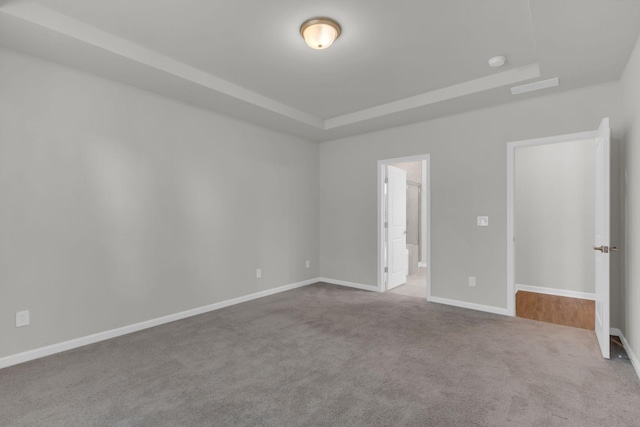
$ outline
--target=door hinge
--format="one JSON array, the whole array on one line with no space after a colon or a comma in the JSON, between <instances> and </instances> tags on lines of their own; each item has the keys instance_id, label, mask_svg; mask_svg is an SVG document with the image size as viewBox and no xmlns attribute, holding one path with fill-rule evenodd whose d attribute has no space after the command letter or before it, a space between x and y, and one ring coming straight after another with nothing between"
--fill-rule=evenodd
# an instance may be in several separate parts
<instances>
[{"instance_id":1,"label":"door hinge","mask_svg":"<svg viewBox=\"0 0 640 427\"><path fill-rule=\"evenodd\" d=\"M384 270L385 273L388 273L388 267L385 267Z\"/></svg>"},{"instance_id":2,"label":"door hinge","mask_svg":"<svg viewBox=\"0 0 640 427\"><path fill-rule=\"evenodd\" d=\"M384 228L388 228L388 222L384 222Z\"/></svg>"},{"instance_id":3,"label":"door hinge","mask_svg":"<svg viewBox=\"0 0 640 427\"><path fill-rule=\"evenodd\" d=\"M384 183L387 184L388 184L388 178L385 178Z\"/></svg>"}]
</instances>

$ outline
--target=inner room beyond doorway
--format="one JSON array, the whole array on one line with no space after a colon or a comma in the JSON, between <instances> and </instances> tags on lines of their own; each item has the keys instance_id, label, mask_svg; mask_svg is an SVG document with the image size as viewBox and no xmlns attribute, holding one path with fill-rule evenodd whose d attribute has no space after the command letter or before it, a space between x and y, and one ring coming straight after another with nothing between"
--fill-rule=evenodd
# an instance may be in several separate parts
<instances>
[{"instance_id":1,"label":"inner room beyond doorway","mask_svg":"<svg viewBox=\"0 0 640 427\"><path fill-rule=\"evenodd\" d=\"M408 275L406 284L397 287L389 291L391 293L399 294L413 297L426 298L426 273L427 269L424 267L419 267L417 273L412 275Z\"/></svg>"},{"instance_id":2,"label":"inner room beyond doorway","mask_svg":"<svg viewBox=\"0 0 640 427\"><path fill-rule=\"evenodd\" d=\"M427 236L426 217L426 162L422 160L393 163L389 165L404 170L406 174L406 196L405 225L406 249L403 254L405 268L406 282L391 288L388 292L414 297L427 298L427 287L426 240Z\"/></svg>"}]
</instances>

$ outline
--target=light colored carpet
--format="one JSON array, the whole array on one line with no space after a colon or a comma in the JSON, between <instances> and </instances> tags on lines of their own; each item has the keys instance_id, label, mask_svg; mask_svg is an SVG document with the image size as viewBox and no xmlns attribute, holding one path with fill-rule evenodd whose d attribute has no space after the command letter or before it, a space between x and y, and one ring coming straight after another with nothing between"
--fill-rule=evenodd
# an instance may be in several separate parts
<instances>
[{"instance_id":1,"label":"light colored carpet","mask_svg":"<svg viewBox=\"0 0 640 427\"><path fill-rule=\"evenodd\" d=\"M406 284L397 287L390 290L389 292L403 295L421 298L426 298L426 268L420 267L416 274L407 276L407 280Z\"/></svg>"},{"instance_id":2,"label":"light colored carpet","mask_svg":"<svg viewBox=\"0 0 640 427\"><path fill-rule=\"evenodd\" d=\"M0 371L0 426L326 426L631 426L640 423L640 383L629 362L602 360L592 331L454 308L392 293L379 294L324 284L316 284L66 352Z\"/></svg>"}]
</instances>

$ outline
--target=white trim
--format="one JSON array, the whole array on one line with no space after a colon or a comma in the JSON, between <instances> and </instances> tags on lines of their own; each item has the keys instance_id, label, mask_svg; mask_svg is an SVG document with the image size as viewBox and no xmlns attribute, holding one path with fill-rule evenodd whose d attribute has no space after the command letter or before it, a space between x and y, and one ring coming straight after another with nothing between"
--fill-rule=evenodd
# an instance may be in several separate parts
<instances>
[{"instance_id":1,"label":"white trim","mask_svg":"<svg viewBox=\"0 0 640 427\"><path fill-rule=\"evenodd\" d=\"M630 345L621 331L617 328L610 328L610 334L614 336L618 336L621 340L623 344L625 350L639 379L640 379L640 361L635 354L632 349Z\"/></svg>"},{"instance_id":2,"label":"white trim","mask_svg":"<svg viewBox=\"0 0 640 427\"><path fill-rule=\"evenodd\" d=\"M501 308L492 306L488 306L479 304L462 301L443 298L437 297L430 297L429 301L431 302L453 306L496 314L508 316L509 314L507 308Z\"/></svg>"},{"instance_id":3,"label":"white trim","mask_svg":"<svg viewBox=\"0 0 640 427\"><path fill-rule=\"evenodd\" d=\"M426 154L426 184L425 188L426 194L426 207L425 211L426 217L426 233L427 235L425 244L426 258L425 257L426 262L424 266L426 269L426 282L427 290L426 288L427 301L432 297L432 278L431 274L433 269L431 262L431 173L430 175L431 170L430 155Z\"/></svg>"},{"instance_id":4,"label":"white trim","mask_svg":"<svg viewBox=\"0 0 640 427\"><path fill-rule=\"evenodd\" d=\"M379 160L377 163L377 176L378 180L377 191L377 246L378 260L377 265L378 269L377 274L377 288L378 292L383 292L385 276L384 267L385 263L384 256L384 240L385 236L384 221L384 184L386 173L383 161Z\"/></svg>"},{"instance_id":5,"label":"white trim","mask_svg":"<svg viewBox=\"0 0 640 427\"><path fill-rule=\"evenodd\" d=\"M620 329L618 328L610 328L610 334L611 336L615 336L622 337L623 335Z\"/></svg>"},{"instance_id":6,"label":"white trim","mask_svg":"<svg viewBox=\"0 0 640 427\"><path fill-rule=\"evenodd\" d=\"M428 265L424 262L419 262L418 265L419 268L426 268L427 266Z\"/></svg>"},{"instance_id":7,"label":"white trim","mask_svg":"<svg viewBox=\"0 0 640 427\"><path fill-rule=\"evenodd\" d=\"M384 235L385 231L384 226L384 194L383 194L385 175L385 170L384 166L389 164L422 161L426 170L426 186L425 190L426 198L426 208L423 215L426 215L426 230L427 236L425 244L426 258L426 263L422 266L427 267L431 264L431 199L430 154L419 155L379 160L378 159L377 166L378 185L377 194L377 248L378 254L377 291L382 292L386 291L384 281L385 277L384 268ZM431 272L432 268L427 268L426 281L426 290L427 300L429 300L431 293Z\"/></svg>"},{"instance_id":8,"label":"white trim","mask_svg":"<svg viewBox=\"0 0 640 427\"><path fill-rule=\"evenodd\" d=\"M336 285L354 288L357 289L375 292L380 292L376 286L357 283L328 278L321 277L316 280L319 282L323 282Z\"/></svg>"},{"instance_id":9,"label":"white trim","mask_svg":"<svg viewBox=\"0 0 640 427\"><path fill-rule=\"evenodd\" d=\"M507 311L509 316L515 316L515 212L515 150L518 148L536 146L583 140L592 140L599 137L599 131L588 131L579 133L569 134L525 140L510 142L507 145L507 253Z\"/></svg>"},{"instance_id":10,"label":"white trim","mask_svg":"<svg viewBox=\"0 0 640 427\"><path fill-rule=\"evenodd\" d=\"M219 302L145 321L62 342L7 356L0 358L0 369L69 350L135 332L150 328L171 322L202 314L245 302L290 290L316 283L321 280L316 278L278 287Z\"/></svg>"},{"instance_id":11,"label":"white trim","mask_svg":"<svg viewBox=\"0 0 640 427\"><path fill-rule=\"evenodd\" d=\"M324 123L324 129L327 130L374 119L396 113L435 104L460 97L488 90L513 84L540 77L540 67L538 63L533 63L521 67L494 74L446 87L361 110L326 119Z\"/></svg>"},{"instance_id":12,"label":"white trim","mask_svg":"<svg viewBox=\"0 0 640 427\"><path fill-rule=\"evenodd\" d=\"M515 284L515 290L516 292L520 290L530 292L552 295L574 298L582 299L591 300L595 301L596 298L595 293L589 293L577 291L565 290L552 288L533 286L521 284Z\"/></svg>"},{"instance_id":13,"label":"white trim","mask_svg":"<svg viewBox=\"0 0 640 427\"><path fill-rule=\"evenodd\" d=\"M515 207L514 203L515 199L515 143L509 143L507 146L507 311L510 316L515 316L515 238Z\"/></svg>"}]
</instances>

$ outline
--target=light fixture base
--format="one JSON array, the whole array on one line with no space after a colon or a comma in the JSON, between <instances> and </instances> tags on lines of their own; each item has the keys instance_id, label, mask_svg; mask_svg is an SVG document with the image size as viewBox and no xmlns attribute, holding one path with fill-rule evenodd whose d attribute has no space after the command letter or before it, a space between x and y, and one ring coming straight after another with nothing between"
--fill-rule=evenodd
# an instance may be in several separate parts
<instances>
[{"instance_id":1,"label":"light fixture base","mask_svg":"<svg viewBox=\"0 0 640 427\"><path fill-rule=\"evenodd\" d=\"M319 50L328 48L341 34L342 29L338 22L330 18L324 17L317 17L306 20L300 27L300 33L309 47Z\"/></svg>"}]
</instances>

